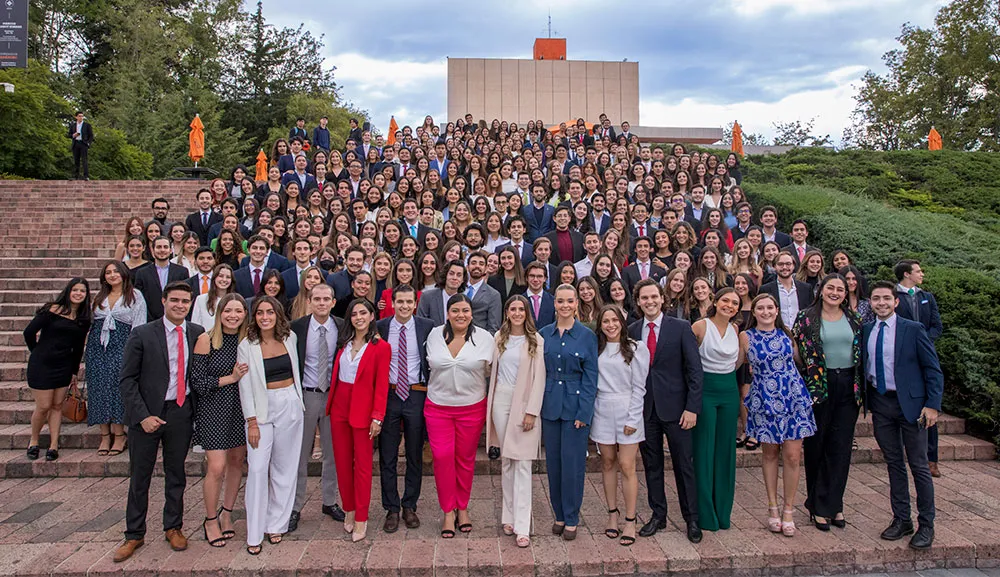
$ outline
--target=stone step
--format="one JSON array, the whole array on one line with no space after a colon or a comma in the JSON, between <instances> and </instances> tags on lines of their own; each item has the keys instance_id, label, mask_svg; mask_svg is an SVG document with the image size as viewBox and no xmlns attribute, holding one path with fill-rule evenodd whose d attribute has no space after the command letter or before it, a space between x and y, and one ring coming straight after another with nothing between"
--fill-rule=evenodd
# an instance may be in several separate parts
<instances>
[{"instance_id":1,"label":"stone step","mask_svg":"<svg viewBox=\"0 0 1000 577\"><path fill-rule=\"evenodd\" d=\"M33 316L16 316L12 317L0 317L0 331L23 331L31 320Z\"/></svg>"},{"instance_id":2,"label":"stone step","mask_svg":"<svg viewBox=\"0 0 1000 577\"><path fill-rule=\"evenodd\" d=\"M27 363L29 355L30 354L26 346L8 345L0 345L0 363Z\"/></svg>"},{"instance_id":3,"label":"stone step","mask_svg":"<svg viewBox=\"0 0 1000 577\"><path fill-rule=\"evenodd\" d=\"M100 256L80 257L62 256L44 257L33 257L27 258L19 256L11 257L0 257L0 271L5 271L14 268L27 268L50 267L64 268L65 267L88 267L92 266L96 268L105 261L110 259L110 256L104 259ZM112 247L109 252L114 251Z\"/></svg>"},{"instance_id":4,"label":"stone step","mask_svg":"<svg viewBox=\"0 0 1000 577\"><path fill-rule=\"evenodd\" d=\"M61 289L49 290L0 290L0 303L30 303L39 306L44 303L52 301L56 299ZM92 293L97 294L93 289ZM68 282L63 279L63 283Z\"/></svg>"},{"instance_id":5,"label":"stone step","mask_svg":"<svg viewBox=\"0 0 1000 577\"><path fill-rule=\"evenodd\" d=\"M13 345L18 346L24 346L23 331L0 331L0 346L9 346Z\"/></svg>"},{"instance_id":6,"label":"stone step","mask_svg":"<svg viewBox=\"0 0 1000 577\"><path fill-rule=\"evenodd\" d=\"M26 275L16 278L0 278L0 290L20 292L29 291L49 291L57 293L63 289L68 281L72 276L64 274L56 277L40 277L36 275ZM93 270L91 274L86 275L93 289L97 287L97 278L91 276Z\"/></svg>"},{"instance_id":7,"label":"stone step","mask_svg":"<svg viewBox=\"0 0 1000 577\"><path fill-rule=\"evenodd\" d=\"M20 268L11 269L4 271L5 277L10 279L29 278L38 278L58 280L58 288L62 288L69 279L75 276L83 276L88 279L96 275L98 266L89 267L78 264L70 267L42 267Z\"/></svg>"},{"instance_id":8,"label":"stone step","mask_svg":"<svg viewBox=\"0 0 1000 577\"><path fill-rule=\"evenodd\" d=\"M0 476L5 478L46 477L127 477L129 473L128 453L112 457L98 456L93 448L80 449L68 448L60 450L60 458L54 462L45 462L43 457L36 461L27 460L23 444L21 448L0 450ZM966 435L941 435L939 446L939 462L964 461L991 461L996 459L996 449L991 443ZM863 437L858 439L859 448L852 453L852 464L882 463L884 458L873 437ZM485 475L500 475L502 462L488 459L485 447L479 447L475 462L475 473ZM761 466L762 452L758 450L752 452L737 449L737 468L756 468ZM186 461L186 471L188 475L205 476L205 455L190 452ZM587 473L601 472L601 459L591 444L586 465ZM533 461L532 470L533 474L542 474L547 472L543 449L543 458ZM423 473L426 477L434 474L429 451L425 449ZM310 476L321 476L321 461L311 459L308 470ZM405 458L400 455L397 469L400 474L405 473ZM379 470L377 451L373 456L375 470ZM158 460L156 475L162 475L161 460ZM668 451L665 468L672 469ZM637 464L638 471L643 469L641 459Z\"/></svg>"}]
</instances>

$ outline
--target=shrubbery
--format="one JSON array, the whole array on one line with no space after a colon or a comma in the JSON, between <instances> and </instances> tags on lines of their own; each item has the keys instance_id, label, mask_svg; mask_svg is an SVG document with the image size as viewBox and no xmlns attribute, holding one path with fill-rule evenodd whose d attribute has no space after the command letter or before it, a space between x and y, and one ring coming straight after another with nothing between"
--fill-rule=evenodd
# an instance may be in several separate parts
<instances>
[{"instance_id":1,"label":"shrubbery","mask_svg":"<svg viewBox=\"0 0 1000 577\"><path fill-rule=\"evenodd\" d=\"M972 431L1000 442L1000 335L1000 255L993 249L994 235L958 217L896 208L870 199L816 186L778 186L751 183L745 187L755 207L771 204L777 206L784 230L795 218L805 218L810 228L809 244L816 244L827 254L837 248L846 249L859 267L877 279L895 280L891 268L901 258L919 258L926 273L925 288L934 293L938 302L945 331L936 344L946 379L945 411L968 418ZM782 168L800 172L801 163L791 163Z\"/></svg>"}]
</instances>

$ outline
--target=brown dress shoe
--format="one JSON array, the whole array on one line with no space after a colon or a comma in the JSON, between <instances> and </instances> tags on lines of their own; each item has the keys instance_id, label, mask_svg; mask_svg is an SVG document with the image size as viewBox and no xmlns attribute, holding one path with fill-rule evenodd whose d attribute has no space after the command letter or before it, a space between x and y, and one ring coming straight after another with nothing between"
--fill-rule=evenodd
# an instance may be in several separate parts
<instances>
[{"instance_id":1,"label":"brown dress shoe","mask_svg":"<svg viewBox=\"0 0 1000 577\"><path fill-rule=\"evenodd\" d=\"M399 526L399 513L391 511L387 513L383 526L384 533L393 533L397 531Z\"/></svg>"},{"instance_id":2,"label":"brown dress shoe","mask_svg":"<svg viewBox=\"0 0 1000 577\"><path fill-rule=\"evenodd\" d=\"M120 545L115 552L113 559L114 563L120 563L129 559L137 549L144 545L144 539L126 539L123 544Z\"/></svg>"},{"instance_id":3,"label":"brown dress shoe","mask_svg":"<svg viewBox=\"0 0 1000 577\"><path fill-rule=\"evenodd\" d=\"M941 474L937 462L929 462L928 464L930 472L933 478L937 478L941 476Z\"/></svg>"},{"instance_id":4,"label":"brown dress shoe","mask_svg":"<svg viewBox=\"0 0 1000 577\"><path fill-rule=\"evenodd\" d=\"M402 517L405 524L407 528L414 529L420 527L420 522L419 518L413 509L402 508Z\"/></svg>"},{"instance_id":5,"label":"brown dress shoe","mask_svg":"<svg viewBox=\"0 0 1000 577\"><path fill-rule=\"evenodd\" d=\"M187 549L188 543L186 538L179 528L173 528L175 529L170 529L165 532L165 538L170 544L171 548L175 551L183 551Z\"/></svg>"}]
</instances>

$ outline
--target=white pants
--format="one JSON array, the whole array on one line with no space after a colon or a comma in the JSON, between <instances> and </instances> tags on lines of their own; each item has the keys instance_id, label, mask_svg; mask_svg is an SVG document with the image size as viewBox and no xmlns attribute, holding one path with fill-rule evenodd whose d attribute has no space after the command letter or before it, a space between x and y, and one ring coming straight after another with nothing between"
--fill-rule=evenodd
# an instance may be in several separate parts
<instances>
[{"instance_id":1,"label":"white pants","mask_svg":"<svg viewBox=\"0 0 1000 577\"><path fill-rule=\"evenodd\" d=\"M248 470L245 492L247 527L247 544L251 546L261 545L265 533L283 534L287 531L289 519L294 505L299 458L302 441L304 414L293 386L267 391L269 423L258 423L260 438L257 449L248 445Z\"/></svg>"},{"instance_id":2,"label":"white pants","mask_svg":"<svg viewBox=\"0 0 1000 577\"><path fill-rule=\"evenodd\" d=\"M514 460L503 457L501 461L502 469L502 524L513 524L515 534L529 536L531 527L531 499L532 481L531 476L532 460ZM494 394L492 409L492 417L498 438L503 440L507 428L512 401L513 388L498 386Z\"/></svg>"}]
</instances>

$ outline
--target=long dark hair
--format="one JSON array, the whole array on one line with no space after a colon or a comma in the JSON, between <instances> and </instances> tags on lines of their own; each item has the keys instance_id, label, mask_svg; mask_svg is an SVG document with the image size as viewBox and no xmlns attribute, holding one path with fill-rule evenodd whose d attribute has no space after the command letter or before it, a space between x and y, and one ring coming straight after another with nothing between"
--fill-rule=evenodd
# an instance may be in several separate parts
<instances>
[{"instance_id":1,"label":"long dark hair","mask_svg":"<svg viewBox=\"0 0 1000 577\"><path fill-rule=\"evenodd\" d=\"M636 341L628 336L628 330L625 317L623 311L616 305L605 305L601 309L596 318L597 322L598 350L598 355L603 352L608 342L607 338L601 328L605 314L610 313L614 315L620 324L621 328L619 334L618 342L620 345L620 352L626 363L630 365L634 357L634 353L636 345Z\"/></svg>"},{"instance_id":2,"label":"long dark hair","mask_svg":"<svg viewBox=\"0 0 1000 577\"><path fill-rule=\"evenodd\" d=\"M114 266L122 279L122 298L124 306L132 306L135 301L135 294L133 288L133 282L128 270L122 261L114 260L110 260L103 263L99 276L99 281L100 287L98 292L93 301L93 310L95 311L99 308L103 308L103 302L111 291L111 286L105 279L107 267Z\"/></svg>"},{"instance_id":3,"label":"long dark hair","mask_svg":"<svg viewBox=\"0 0 1000 577\"><path fill-rule=\"evenodd\" d=\"M462 291L449 298L446 308L446 314L449 309L456 304L463 302L467 303L472 308L472 302ZM443 333L446 343L450 344L455 337L455 333L450 321L446 319L443 329ZM472 338L475 331L475 325L471 321L464 336L467 341L474 343Z\"/></svg>"},{"instance_id":4,"label":"long dark hair","mask_svg":"<svg viewBox=\"0 0 1000 577\"><path fill-rule=\"evenodd\" d=\"M822 342L821 336L822 314L823 306L822 291L829 282L836 280L842 282L845 288L845 297L841 303L840 308L847 319L853 331L856 333L860 330L860 326L856 320L856 313L850 309L850 302L849 295L846 294L847 286L847 282L845 278L838 273L830 273L823 277L817 286L816 293L817 296L813 303L802 313L809 321L809 325L807 329L811 338L816 339Z\"/></svg>"},{"instance_id":5,"label":"long dark hair","mask_svg":"<svg viewBox=\"0 0 1000 577\"><path fill-rule=\"evenodd\" d=\"M857 281L856 297L859 301L869 298L869 289L866 276L853 264L841 268L837 273L845 278L846 283L846 275L849 273L853 273ZM848 288L848 297L850 296Z\"/></svg>"},{"instance_id":6,"label":"long dark hair","mask_svg":"<svg viewBox=\"0 0 1000 577\"><path fill-rule=\"evenodd\" d=\"M749 330L757 328L757 322L754 311L758 303L763 300L771 300L774 304L778 313L775 320L775 328L780 330L792 339L792 335L788 327L785 326L780 313L780 304L777 298L769 293L759 293L751 303L749 320L744 330Z\"/></svg>"},{"instance_id":7,"label":"long dark hair","mask_svg":"<svg viewBox=\"0 0 1000 577\"><path fill-rule=\"evenodd\" d=\"M61 315L72 313L72 304L70 298L70 294L72 290L76 285L81 284L86 288L86 299L78 306L76 321L79 324L89 324L91 321L91 313L90 290L89 282L85 278L79 277L71 278L57 297L52 301L46 303L37 310L37 314L54 309L54 313Z\"/></svg>"},{"instance_id":8,"label":"long dark hair","mask_svg":"<svg viewBox=\"0 0 1000 577\"><path fill-rule=\"evenodd\" d=\"M287 338L291 331L289 322L283 306L277 299L265 294L254 297L247 326L247 338L253 343L260 343L260 330L257 324L256 317L257 312L261 305L265 303L270 304L275 312L276 321L273 331L273 336L276 341L282 342Z\"/></svg>"},{"instance_id":9,"label":"long dark hair","mask_svg":"<svg viewBox=\"0 0 1000 577\"><path fill-rule=\"evenodd\" d=\"M379 338L379 333L377 332L376 323L377 314L373 304L367 299L362 298L352 300L348 306L344 317L345 321L343 329L340 332L340 336L338 344L338 350L352 342L356 335L356 330L351 321L354 308L361 306L365 307L372 315L372 319L364 338L367 343L373 342Z\"/></svg>"}]
</instances>

